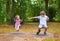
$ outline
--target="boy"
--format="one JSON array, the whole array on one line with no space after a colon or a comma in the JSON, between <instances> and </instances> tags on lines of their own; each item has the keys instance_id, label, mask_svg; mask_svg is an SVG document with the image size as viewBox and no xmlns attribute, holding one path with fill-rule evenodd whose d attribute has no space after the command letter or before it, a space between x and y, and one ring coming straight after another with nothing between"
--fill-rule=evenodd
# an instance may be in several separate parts
<instances>
[{"instance_id":1,"label":"boy","mask_svg":"<svg viewBox=\"0 0 60 41\"><path fill-rule=\"evenodd\" d=\"M40 14L40 16L30 18L30 19L34 18L38 18L39 20L39 27L38 25L39 28L37 33L36 33L38 36L41 30L41 28L44 28L45 29L44 34L45 35L46 35L47 27L48 27L47 24L48 18L49 20L48 16L47 16L45 11L41 11Z\"/></svg>"}]
</instances>

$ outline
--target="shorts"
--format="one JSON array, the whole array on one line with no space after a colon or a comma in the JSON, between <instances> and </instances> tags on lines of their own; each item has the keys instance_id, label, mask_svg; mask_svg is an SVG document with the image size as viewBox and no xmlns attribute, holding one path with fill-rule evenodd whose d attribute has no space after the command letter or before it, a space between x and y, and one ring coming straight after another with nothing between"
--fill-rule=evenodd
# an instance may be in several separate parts
<instances>
[{"instance_id":1,"label":"shorts","mask_svg":"<svg viewBox=\"0 0 60 41\"><path fill-rule=\"evenodd\" d=\"M48 26L44 24L41 24L37 27L42 28L47 28Z\"/></svg>"},{"instance_id":2,"label":"shorts","mask_svg":"<svg viewBox=\"0 0 60 41\"><path fill-rule=\"evenodd\" d=\"M21 26L15 26L15 29L18 30L19 30L19 27Z\"/></svg>"}]
</instances>

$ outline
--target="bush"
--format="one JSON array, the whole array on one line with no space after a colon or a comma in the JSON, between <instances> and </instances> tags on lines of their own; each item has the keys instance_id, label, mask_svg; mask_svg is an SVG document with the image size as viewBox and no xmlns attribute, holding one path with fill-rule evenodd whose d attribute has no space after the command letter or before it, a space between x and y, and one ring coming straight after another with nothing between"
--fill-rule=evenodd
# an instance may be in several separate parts
<instances>
[{"instance_id":1,"label":"bush","mask_svg":"<svg viewBox=\"0 0 60 41\"><path fill-rule=\"evenodd\" d=\"M58 12L57 13L54 19L56 20L54 21L59 21L60 23L60 11Z\"/></svg>"},{"instance_id":2,"label":"bush","mask_svg":"<svg viewBox=\"0 0 60 41\"><path fill-rule=\"evenodd\" d=\"M48 15L50 19L50 21L54 21L53 17L54 18L55 17L57 9L56 11L56 8L55 8L51 6L50 6L48 10L49 15L48 13Z\"/></svg>"}]
</instances>

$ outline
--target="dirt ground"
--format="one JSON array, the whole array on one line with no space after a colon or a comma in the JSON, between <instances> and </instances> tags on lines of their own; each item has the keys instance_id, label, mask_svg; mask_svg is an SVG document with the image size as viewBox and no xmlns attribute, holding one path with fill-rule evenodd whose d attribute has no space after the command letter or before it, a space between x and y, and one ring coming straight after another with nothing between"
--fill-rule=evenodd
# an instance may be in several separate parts
<instances>
[{"instance_id":1,"label":"dirt ground","mask_svg":"<svg viewBox=\"0 0 60 41\"><path fill-rule=\"evenodd\" d=\"M50 39L51 40L51 39L54 39L54 40L51 41L58 41L60 39L60 23L56 23L56 22L50 22L48 23L48 31L47 31L47 35L45 37L43 33L44 32L44 29L42 29L41 33L39 35L36 35L36 33L38 29L38 23L26 23L26 24L22 25L22 27L21 26L19 32L16 32L13 25L7 25L8 24L0 25L0 41L49 41L49 40L47 40L48 38L52 38ZM46 38L47 38L47 39ZM56 39L56 40L55 39Z\"/></svg>"}]
</instances>

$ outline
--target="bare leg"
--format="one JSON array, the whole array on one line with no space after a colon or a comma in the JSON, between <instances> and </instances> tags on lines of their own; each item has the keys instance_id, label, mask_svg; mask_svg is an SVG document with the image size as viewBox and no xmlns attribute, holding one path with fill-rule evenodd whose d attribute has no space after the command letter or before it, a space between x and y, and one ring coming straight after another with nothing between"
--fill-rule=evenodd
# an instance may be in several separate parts
<instances>
[{"instance_id":1,"label":"bare leg","mask_svg":"<svg viewBox=\"0 0 60 41\"><path fill-rule=\"evenodd\" d=\"M46 35L47 28L45 28L44 35Z\"/></svg>"},{"instance_id":2,"label":"bare leg","mask_svg":"<svg viewBox=\"0 0 60 41\"><path fill-rule=\"evenodd\" d=\"M41 28L39 28L37 33L36 33L38 36L41 30Z\"/></svg>"}]
</instances>

